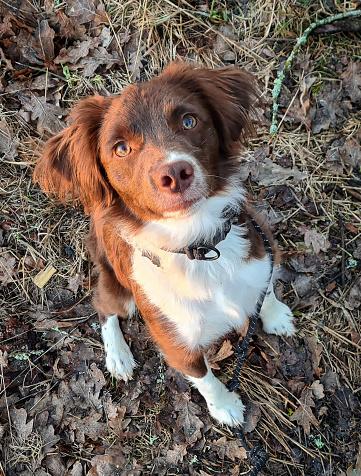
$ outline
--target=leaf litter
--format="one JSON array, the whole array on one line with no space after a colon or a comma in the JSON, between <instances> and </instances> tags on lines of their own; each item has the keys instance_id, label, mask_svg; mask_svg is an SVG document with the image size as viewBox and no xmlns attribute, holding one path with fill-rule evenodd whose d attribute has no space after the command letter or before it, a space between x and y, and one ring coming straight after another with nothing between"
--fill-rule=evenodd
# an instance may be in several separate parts
<instances>
[{"instance_id":1,"label":"leaf litter","mask_svg":"<svg viewBox=\"0 0 361 476\"><path fill-rule=\"evenodd\" d=\"M55 200L51 202L32 184L32 168L46 139L63 128L70 106L86 95L118 93L130 82L143 81L159 73L167 62L176 56L205 63L207 67L235 64L246 67L259 78L267 112L261 114L259 130L250 150L243 158L241 173L260 212L270 223L287 260L275 292L292 307L297 317L298 334L290 340L265 334L258 325L242 372L240 392L247 409L244 428L251 446L261 444L272 456L263 474L325 475L359 472L360 407L357 398L361 382L359 355L361 342L360 313L361 228L360 121L361 62L357 34L346 32L331 37L320 35L309 39L306 48L299 53L281 91L279 114L283 124L276 137L269 139L267 114L273 80L297 36L300 17L307 26L317 14L328 15L323 3L318 1L307 7L289 2L214 3L212 16L207 2L131 2L83 0L0 3L1 116L0 121L0 245L0 467L11 474L44 476L48 474L70 476L142 475L147 474L233 475L249 471L245 451L229 429L212 423L202 398L176 370L166 368L140 318L121 323L138 365L134 379L128 383L113 381L106 371L98 321L89 301L97 274L88 260L82 243L89 224L78 208L64 208ZM217 376L225 382L235 366L234 348L239 338L235 333L209 350L208 358ZM38 272L49 267L56 270L41 289L33 283Z\"/></svg>"}]
</instances>

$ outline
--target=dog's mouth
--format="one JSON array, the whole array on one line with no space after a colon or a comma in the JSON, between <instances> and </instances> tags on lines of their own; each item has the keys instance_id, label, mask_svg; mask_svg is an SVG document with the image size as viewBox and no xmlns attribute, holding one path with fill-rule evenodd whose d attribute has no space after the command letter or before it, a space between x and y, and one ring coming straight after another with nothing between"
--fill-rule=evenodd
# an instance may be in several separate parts
<instances>
[{"instance_id":1,"label":"dog's mouth","mask_svg":"<svg viewBox=\"0 0 361 476\"><path fill-rule=\"evenodd\" d=\"M199 209L203 197L199 197L191 200L183 200L171 206L166 208L164 212L164 217L168 218L172 217L183 216L181 217L187 216L192 214Z\"/></svg>"}]
</instances>

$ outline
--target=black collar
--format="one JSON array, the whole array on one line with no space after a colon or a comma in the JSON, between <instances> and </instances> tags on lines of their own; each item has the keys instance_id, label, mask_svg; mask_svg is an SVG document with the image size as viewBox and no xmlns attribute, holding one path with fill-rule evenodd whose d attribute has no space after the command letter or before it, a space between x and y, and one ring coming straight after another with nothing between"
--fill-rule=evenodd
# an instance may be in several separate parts
<instances>
[{"instance_id":1,"label":"black collar","mask_svg":"<svg viewBox=\"0 0 361 476\"><path fill-rule=\"evenodd\" d=\"M191 260L210 261L218 259L220 256L220 252L215 246L225 239L231 229L233 223L234 225L238 220L239 209L228 207L222 211L221 218L224 219L221 227L217 231L212 240L205 242L195 242L183 248L172 250L161 250L173 253L184 254ZM147 257L155 266L159 267L162 265L159 257L148 251L143 251L141 256ZM208 257L205 255L212 251L216 254Z\"/></svg>"}]
</instances>

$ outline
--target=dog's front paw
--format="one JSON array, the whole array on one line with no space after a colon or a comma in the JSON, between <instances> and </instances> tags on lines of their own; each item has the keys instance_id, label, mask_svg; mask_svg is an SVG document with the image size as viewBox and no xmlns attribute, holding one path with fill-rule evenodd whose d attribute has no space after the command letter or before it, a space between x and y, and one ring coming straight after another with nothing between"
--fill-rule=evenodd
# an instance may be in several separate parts
<instances>
[{"instance_id":1,"label":"dog's front paw","mask_svg":"<svg viewBox=\"0 0 361 476\"><path fill-rule=\"evenodd\" d=\"M102 327L102 334L106 356L106 366L111 375L117 379L127 381L131 379L136 363L120 329L119 323L117 315L113 315L108 317Z\"/></svg>"},{"instance_id":2,"label":"dog's front paw","mask_svg":"<svg viewBox=\"0 0 361 476\"><path fill-rule=\"evenodd\" d=\"M243 413L245 408L240 399L234 392L230 392L225 388L223 393L221 397L216 401L208 402L209 411L212 417L222 424L226 424L230 426L236 426L241 425L244 421Z\"/></svg>"},{"instance_id":3,"label":"dog's front paw","mask_svg":"<svg viewBox=\"0 0 361 476\"><path fill-rule=\"evenodd\" d=\"M287 305L276 300L272 306L273 307L268 307L262 312L261 317L263 324L263 328L265 332L272 334L280 335L291 336L295 333L296 329L293 323L293 316L292 312Z\"/></svg>"},{"instance_id":4,"label":"dog's front paw","mask_svg":"<svg viewBox=\"0 0 361 476\"><path fill-rule=\"evenodd\" d=\"M106 351L106 366L111 375L118 380L123 380L126 382L132 379L133 371L136 365L134 358L128 346L123 346L120 348L113 347Z\"/></svg>"}]
</instances>

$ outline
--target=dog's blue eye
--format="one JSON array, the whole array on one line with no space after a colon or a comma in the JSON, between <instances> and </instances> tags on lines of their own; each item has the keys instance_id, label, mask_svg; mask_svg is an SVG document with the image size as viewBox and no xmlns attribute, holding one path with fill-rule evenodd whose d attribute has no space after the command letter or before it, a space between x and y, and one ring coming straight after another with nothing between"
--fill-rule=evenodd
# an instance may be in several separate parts
<instances>
[{"instance_id":1,"label":"dog's blue eye","mask_svg":"<svg viewBox=\"0 0 361 476\"><path fill-rule=\"evenodd\" d=\"M196 118L192 115L187 115L183 117L183 129L188 130L188 129L192 129L196 126L197 122Z\"/></svg>"},{"instance_id":2,"label":"dog's blue eye","mask_svg":"<svg viewBox=\"0 0 361 476\"><path fill-rule=\"evenodd\" d=\"M124 157L130 154L131 150L132 150L130 146L124 141L121 141L115 145L114 150L115 154L120 157Z\"/></svg>"}]
</instances>

